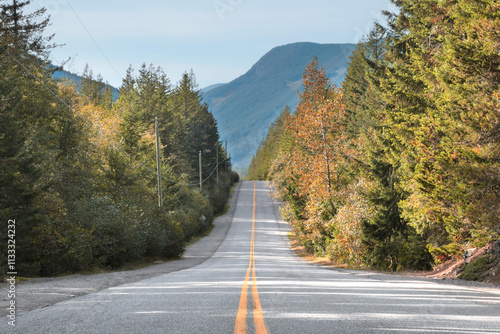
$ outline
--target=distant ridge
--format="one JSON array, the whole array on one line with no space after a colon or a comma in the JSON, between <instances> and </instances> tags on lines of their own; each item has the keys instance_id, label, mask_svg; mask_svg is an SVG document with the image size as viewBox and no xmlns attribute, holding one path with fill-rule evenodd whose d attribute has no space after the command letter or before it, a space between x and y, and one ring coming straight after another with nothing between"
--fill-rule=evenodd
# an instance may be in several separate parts
<instances>
[{"instance_id":1,"label":"distant ridge","mask_svg":"<svg viewBox=\"0 0 500 334\"><path fill-rule=\"evenodd\" d=\"M306 42L300 42L276 47L263 56L248 72L228 83L205 91L203 95L218 123L221 139L228 141L228 149L232 156L234 165L241 168L247 168L261 140L266 133L271 123L287 104L293 110L298 102L297 91L301 88L302 80L302 75L308 63L316 56L320 65L324 68L327 75L334 84L340 85L344 77L350 56L356 45L352 44L321 44Z\"/></svg>"},{"instance_id":2,"label":"distant ridge","mask_svg":"<svg viewBox=\"0 0 500 334\"><path fill-rule=\"evenodd\" d=\"M68 79L74 82L74 84L78 87L82 79L82 77L78 75L68 71L61 69L56 71L55 71L52 76L53 79ZM113 96L115 99L119 97L119 93L118 89L110 85L106 85L114 90L113 91ZM55 70L59 68L58 67L53 65L49 65L51 69Z\"/></svg>"},{"instance_id":3,"label":"distant ridge","mask_svg":"<svg viewBox=\"0 0 500 334\"><path fill-rule=\"evenodd\" d=\"M218 83L216 84L215 84L208 86L204 88L202 88L202 92L204 93L209 92L209 91L214 89L223 85L225 85L225 83Z\"/></svg>"}]
</instances>

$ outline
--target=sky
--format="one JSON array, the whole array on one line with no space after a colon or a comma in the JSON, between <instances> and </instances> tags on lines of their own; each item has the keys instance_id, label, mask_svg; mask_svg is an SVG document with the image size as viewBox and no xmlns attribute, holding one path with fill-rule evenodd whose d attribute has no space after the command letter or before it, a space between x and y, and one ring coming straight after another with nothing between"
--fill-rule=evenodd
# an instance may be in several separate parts
<instances>
[{"instance_id":1,"label":"sky","mask_svg":"<svg viewBox=\"0 0 500 334\"><path fill-rule=\"evenodd\" d=\"M277 46L298 42L335 43L356 43L370 31L374 21L384 21L380 11L393 9L388 0L164 0L33 0L30 8L46 7L48 13L51 17L51 26L47 28L47 34L55 34L53 42L63 45L51 51L52 63L59 65L70 58L64 69L80 75L87 63L95 75L99 74L110 84L119 88L129 65L137 71L143 63L161 67L173 84L177 83L183 73L192 69L195 74L200 88L219 83L226 83L242 75L266 53Z\"/></svg>"}]
</instances>

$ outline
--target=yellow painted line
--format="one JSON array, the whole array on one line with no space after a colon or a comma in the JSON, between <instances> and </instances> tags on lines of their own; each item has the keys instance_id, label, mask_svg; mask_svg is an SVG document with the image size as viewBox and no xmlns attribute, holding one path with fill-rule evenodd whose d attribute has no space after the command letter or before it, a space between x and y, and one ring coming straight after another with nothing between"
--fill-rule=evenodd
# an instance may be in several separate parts
<instances>
[{"instance_id":1,"label":"yellow painted line","mask_svg":"<svg viewBox=\"0 0 500 334\"><path fill-rule=\"evenodd\" d=\"M247 306L247 299L248 287L249 275L251 269L249 265L246 275L241 291L241 295L240 299L238 312L237 314L235 327L234 334L246 334L246 328Z\"/></svg>"},{"instance_id":2,"label":"yellow painted line","mask_svg":"<svg viewBox=\"0 0 500 334\"><path fill-rule=\"evenodd\" d=\"M252 225L249 266L248 267L242 288L238 312L237 314L234 333L237 334L246 334L247 303L248 297L248 288L250 276L252 272L252 285L251 292L252 290L253 309L254 321L256 334L268 334L265 323L257 288L255 258L254 252L255 248L255 221L256 199L256 184L254 181L253 200Z\"/></svg>"}]
</instances>

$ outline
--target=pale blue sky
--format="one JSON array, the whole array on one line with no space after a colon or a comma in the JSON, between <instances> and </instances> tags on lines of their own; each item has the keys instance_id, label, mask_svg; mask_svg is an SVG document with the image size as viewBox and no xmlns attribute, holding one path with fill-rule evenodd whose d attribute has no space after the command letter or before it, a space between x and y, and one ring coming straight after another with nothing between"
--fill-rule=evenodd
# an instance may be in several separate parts
<instances>
[{"instance_id":1,"label":"pale blue sky","mask_svg":"<svg viewBox=\"0 0 500 334\"><path fill-rule=\"evenodd\" d=\"M80 75L87 62L95 74L99 73L112 85L119 87L129 63L137 70L143 62L157 66L161 66L175 85L183 72L193 69L201 88L215 83L228 82L245 73L258 59L275 46L296 42L339 43L355 43L369 31L374 21L381 18L380 11L390 9L390 0L301 0L122 0L118 1L100 0L34 0L32 6L46 5L52 24L47 31L55 34L54 42L66 45L53 51L53 62L57 64L68 58L72 58L65 68Z\"/></svg>"}]
</instances>

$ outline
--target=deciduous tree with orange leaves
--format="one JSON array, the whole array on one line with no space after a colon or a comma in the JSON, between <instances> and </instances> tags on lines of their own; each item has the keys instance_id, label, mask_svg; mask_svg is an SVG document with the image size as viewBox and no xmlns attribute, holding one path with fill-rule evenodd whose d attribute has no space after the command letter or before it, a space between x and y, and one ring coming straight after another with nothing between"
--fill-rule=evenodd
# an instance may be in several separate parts
<instances>
[{"instance_id":1,"label":"deciduous tree with orange leaves","mask_svg":"<svg viewBox=\"0 0 500 334\"><path fill-rule=\"evenodd\" d=\"M295 195L306 200L301 215L302 219L295 224L296 230L305 243L313 250L317 252L325 252L328 241L335 239L336 232L335 221L335 216L350 196L346 189L350 174L346 172L346 164L356 153L348 143L345 127L345 108L342 91L336 86L331 84L325 73L324 69L318 65L318 61L315 57L307 67L303 75L303 91L299 93L299 103L293 116L289 117L286 128L292 139L292 147L285 170L285 174L288 181L297 185Z\"/></svg>"}]
</instances>

